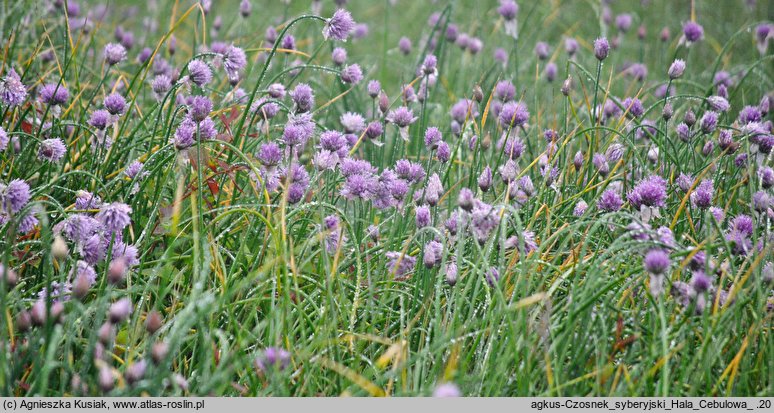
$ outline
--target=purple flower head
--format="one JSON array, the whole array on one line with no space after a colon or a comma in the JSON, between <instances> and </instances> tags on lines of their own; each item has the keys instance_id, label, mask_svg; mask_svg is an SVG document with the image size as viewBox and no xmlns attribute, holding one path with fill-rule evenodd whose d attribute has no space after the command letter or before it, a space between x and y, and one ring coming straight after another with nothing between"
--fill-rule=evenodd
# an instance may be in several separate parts
<instances>
[{"instance_id":1,"label":"purple flower head","mask_svg":"<svg viewBox=\"0 0 774 413\"><path fill-rule=\"evenodd\" d=\"M504 129L508 129L519 126L524 125L530 117L526 105L520 102L509 102L504 104L500 112L499 117L500 124Z\"/></svg>"},{"instance_id":2,"label":"purple flower head","mask_svg":"<svg viewBox=\"0 0 774 413\"><path fill-rule=\"evenodd\" d=\"M223 66L231 83L234 84L239 80L240 72L247 66L247 59L244 50L231 44L223 54Z\"/></svg>"},{"instance_id":3,"label":"purple flower head","mask_svg":"<svg viewBox=\"0 0 774 413\"><path fill-rule=\"evenodd\" d=\"M336 153L341 157L346 157L348 150L348 143L346 137L339 132L331 130L323 132L320 136L320 147L325 150Z\"/></svg>"},{"instance_id":4,"label":"purple flower head","mask_svg":"<svg viewBox=\"0 0 774 413\"><path fill-rule=\"evenodd\" d=\"M314 133L314 123L311 122L311 117L300 115L302 116L291 117L284 127L282 140L286 145L298 148L303 148L308 140L311 138Z\"/></svg>"},{"instance_id":5,"label":"purple flower head","mask_svg":"<svg viewBox=\"0 0 774 413\"><path fill-rule=\"evenodd\" d=\"M322 32L323 36L326 40L330 38L334 40L346 41L350 33L355 26L355 22L349 12L343 9L338 9L331 18L327 19Z\"/></svg>"},{"instance_id":6,"label":"purple flower head","mask_svg":"<svg viewBox=\"0 0 774 413\"><path fill-rule=\"evenodd\" d=\"M364 160L359 160L350 158L346 158L342 160L341 171L344 176L347 177L354 175L374 175L377 170L368 161Z\"/></svg>"},{"instance_id":7,"label":"purple flower head","mask_svg":"<svg viewBox=\"0 0 774 413\"><path fill-rule=\"evenodd\" d=\"M106 110L99 109L93 112L88 122L92 126L100 130L104 130L111 122L111 114Z\"/></svg>"},{"instance_id":8,"label":"purple flower head","mask_svg":"<svg viewBox=\"0 0 774 413\"><path fill-rule=\"evenodd\" d=\"M26 234L32 231L37 225L39 221L35 215L34 210L23 217L19 222L17 229L18 233L22 234Z\"/></svg>"},{"instance_id":9,"label":"purple flower head","mask_svg":"<svg viewBox=\"0 0 774 413\"><path fill-rule=\"evenodd\" d=\"M496 62L500 63L504 66L509 63L508 62L508 51L502 48L503 47L498 47L492 54Z\"/></svg>"},{"instance_id":10,"label":"purple flower head","mask_svg":"<svg viewBox=\"0 0 774 413\"><path fill-rule=\"evenodd\" d=\"M278 83L274 83L267 88L267 92L272 98L276 99L280 99L284 97L286 93L285 87L282 84Z\"/></svg>"},{"instance_id":11,"label":"purple flower head","mask_svg":"<svg viewBox=\"0 0 774 413\"><path fill-rule=\"evenodd\" d=\"M109 65L114 65L126 59L127 53L126 49L123 45L114 43L110 43L105 46L103 54L104 54L105 62Z\"/></svg>"},{"instance_id":12,"label":"purple flower head","mask_svg":"<svg viewBox=\"0 0 774 413\"><path fill-rule=\"evenodd\" d=\"M109 95L105 98L103 103L106 109L110 114L115 115L119 115L123 114L126 109L127 104L125 99L118 93L114 92Z\"/></svg>"},{"instance_id":13,"label":"purple flower head","mask_svg":"<svg viewBox=\"0 0 774 413\"><path fill-rule=\"evenodd\" d=\"M513 159L515 160L521 157L524 151L525 146L522 140L517 137L509 137L498 143L499 148L501 146L504 153L509 159Z\"/></svg>"},{"instance_id":14,"label":"purple flower head","mask_svg":"<svg viewBox=\"0 0 774 413\"><path fill-rule=\"evenodd\" d=\"M432 268L441 264L442 259L443 255L443 246L439 241L432 240L426 244L424 248L423 261L424 265L428 268Z\"/></svg>"},{"instance_id":15,"label":"purple flower head","mask_svg":"<svg viewBox=\"0 0 774 413\"><path fill-rule=\"evenodd\" d=\"M20 77L14 69L10 68L3 79L0 82L0 100L6 105L10 107L18 106L22 104L26 98L27 94L26 88L20 79Z\"/></svg>"},{"instance_id":16,"label":"purple flower head","mask_svg":"<svg viewBox=\"0 0 774 413\"><path fill-rule=\"evenodd\" d=\"M659 35L659 39L663 42L668 42L671 36L671 33L668 27L664 27L661 31Z\"/></svg>"},{"instance_id":17,"label":"purple flower head","mask_svg":"<svg viewBox=\"0 0 774 413\"><path fill-rule=\"evenodd\" d=\"M738 119L741 124L746 124L756 122L760 122L762 119L762 115L758 108L754 106L750 106L746 106L739 112Z\"/></svg>"},{"instance_id":18,"label":"purple flower head","mask_svg":"<svg viewBox=\"0 0 774 413\"><path fill-rule=\"evenodd\" d=\"M500 101L507 102L515 99L516 89L512 82L508 80L501 80L495 85L494 94ZM467 110L467 106L463 109Z\"/></svg>"},{"instance_id":19,"label":"purple flower head","mask_svg":"<svg viewBox=\"0 0 774 413\"><path fill-rule=\"evenodd\" d=\"M306 192L308 185L304 185L299 183L292 183L288 189L287 196L288 202L291 204L296 204L302 200Z\"/></svg>"},{"instance_id":20,"label":"purple flower head","mask_svg":"<svg viewBox=\"0 0 774 413\"><path fill-rule=\"evenodd\" d=\"M9 143L10 143L11 139L5 130L1 127L0 128L0 152L3 152L7 148Z\"/></svg>"},{"instance_id":21,"label":"purple flower head","mask_svg":"<svg viewBox=\"0 0 774 413\"><path fill-rule=\"evenodd\" d=\"M546 66L545 68L545 72L546 78L549 82L553 82L556 78L558 70L558 69L557 65L553 62L549 62Z\"/></svg>"},{"instance_id":22,"label":"purple flower head","mask_svg":"<svg viewBox=\"0 0 774 413\"><path fill-rule=\"evenodd\" d=\"M415 219L417 228L422 228L431 225L431 215L429 207L423 205L416 208Z\"/></svg>"},{"instance_id":23,"label":"purple flower head","mask_svg":"<svg viewBox=\"0 0 774 413\"><path fill-rule=\"evenodd\" d=\"M469 35L466 33L458 33L458 34L455 40L455 44L463 50L467 49L469 45L471 39Z\"/></svg>"},{"instance_id":24,"label":"purple flower head","mask_svg":"<svg viewBox=\"0 0 774 413\"><path fill-rule=\"evenodd\" d=\"M692 272L692 276L690 284L691 286L696 292L701 293L708 291L711 286L712 282L711 278L706 275L704 271L698 270Z\"/></svg>"},{"instance_id":25,"label":"purple flower head","mask_svg":"<svg viewBox=\"0 0 774 413\"><path fill-rule=\"evenodd\" d=\"M30 188L26 182L20 179L15 179L6 185L0 184L0 200L2 200L3 208L4 211L9 211L14 214L20 211L29 201L31 197Z\"/></svg>"},{"instance_id":26,"label":"purple flower head","mask_svg":"<svg viewBox=\"0 0 774 413\"><path fill-rule=\"evenodd\" d=\"M653 249L647 252L643 260L643 266L645 270L651 274L658 275L664 274L669 269L671 262L668 253L660 249Z\"/></svg>"},{"instance_id":27,"label":"purple flower head","mask_svg":"<svg viewBox=\"0 0 774 413\"><path fill-rule=\"evenodd\" d=\"M680 78L683 74L685 70L686 65L684 60L680 59L675 59L668 69L668 75L672 80Z\"/></svg>"},{"instance_id":28,"label":"purple flower head","mask_svg":"<svg viewBox=\"0 0 774 413\"><path fill-rule=\"evenodd\" d=\"M547 59L550 55L550 48L547 42L537 42L535 48L535 52L538 58L538 59L543 60Z\"/></svg>"},{"instance_id":29,"label":"purple flower head","mask_svg":"<svg viewBox=\"0 0 774 413\"><path fill-rule=\"evenodd\" d=\"M445 141L441 141L438 146L436 153L437 158L440 162L444 163L449 161L451 157L451 150L449 146Z\"/></svg>"},{"instance_id":30,"label":"purple flower head","mask_svg":"<svg viewBox=\"0 0 774 413\"><path fill-rule=\"evenodd\" d=\"M603 154L595 153L592 158L592 163L597 171L601 177L605 177L609 174L610 168L606 158Z\"/></svg>"},{"instance_id":31,"label":"purple flower head","mask_svg":"<svg viewBox=\"0 0 774 413\"><path fill-rule=\"evenodd\" d=\"M194 121L198 123L202 121L209 116L210 112L212 111L213 105L209 98L202 96L194 96L189 109L189 114Z\"/></svg>"},{"instance_id":32,"label":"purple flower head","mask_svg":"<svg viewBox=\"0 0 774 413\"><path fill-rule=\"evenodd\" d=\"M601 61L607 58L609 52L610 46L608 40L604 37L599 37L594 42L594 53L596 58Z\"/></svg>"},{"instance_id":33,"label":"purple flower head","mask_svg":"<svg viewBox=\"0 0 774 413\"><path fill-rule=\"evenodd\" d=\"M255 365L261 372L266 373L273 371L280 371L286 369L290 363L290 353L283 349L278 347L268 347L256 358Z\"/></svg>"},{"instance_id":34,"label":"purple flower head","mask_svg":"<svg viewBox=\"0 0 774 413\"><path fill-rule=\"evenodd\" d=\"M314 91L308 84L304 83L299 83L290 93L291 97L294 102L295 106L297 112L302 113L307 112L311 110L314 104Z\"/></svg>"},{"instance_id":35,"label":"purple flower head","mask_svg":"<svg viewBox=\"0 0 774 413\"><path fill-rule=\"evenodd\" d=\"M718 120L718 113L711 111L707 111L702 117L700 121L700 126L702 131L706 134L712 133L716 128Z\"/></svg>"},{"instance_id":36,"label":"purple flower head","mask_svg":"<svg viewBox=\"0 0 774 413\"><path fill-rule=\"evenodd\" d=\"M154 50L149 47L143 47L137 55L137 61L141 63L139 64L144 64L148 62L153 55L153 51Z\"/></svg>"},{"instance_id":37,"label":"purple flower head","mask_svg":"<svg viewBox=\"0 0 774 413\"><path fill-rule=\"evenodd\" d=\"M662 110L662 118L665 120L670 120L672 117L674 113L673 108L670 102L667 102L664 106Z\"/></svg>"},{"instance_id":38,"label":"purple flower head","mask_svg":"<svg viewBox=\"0 0 774 413\"><path fill-rule=\"evenodd\" d=\"M478 106L475 101L467 99L462 99L455 103L452 107L450 112L451 117L459 123L461 124L465 122L469 118L474 118L478 117L479 113Z\"/></svg>"},{"instance_id":39,"label":"purple flower head","mask_svg":"<svg viewBox=\"0 0 774 413\"><path fill-rule=\"evenodd\" d=\"M712 204L712 199L714 195L714 188L713 181L709 179L706 179L701 181L701 182L690 196L691 202L693 206L701 209L705 209L709 208Z\"/></svg>"},{"instance_id":40,"label":"purple flower head","mask_svg":"<svg viewBox=\"0 0 774 413\"><path fill-rule=\"evenodd\" d=\"M734 158L734 163L736 167L741 168L745 166L746 165L748 156L747 153L741 153Z\"/></svg>"},{"instance_id":41,"label":"purple flower head","mask_svg":"<svg viewBox=\"0 0 774 413\"><path fill-rule=\"evenodd\" d=\"M704 34L703 27L697 23L692 21L687 21L683 26L683 31L685 39L689 42L696 42L702 39Z\"/></svg>"},{"instance_id":42,"label":"purple flower head","mask_svg":"<svg viewBox=\"0 0 774 413\"><path fill-rule=\"evenodd\" d=\"M261 164L268 168L275 167L279 164L282 159L282 152L280 148L276 143L272 142L268 142L261 145L258 150L257 154L257 158Z\"/></svg>"},{"instance_id":43,"label":"purple flower head","mask_svg":"<svg viewBox=\"0 0 774 413\"><path fill-rule=\"evenodd\" d=\"M758 172L759 177L761 182L761 186L765 189L768 189L774 186L774 169L767 166L763 166Z\"/></svg>"},{"instance_id":44,"label":"purple flower head","mask_svg":"<svg viewBox=\"0 0 774 413\"><path fill-rule=\"evenodd\" d=\"M458 386L453 383L448 382L437 385L433 392L433 397L438 398L450 398L461 397L462 394ZM510 2L515 5L515 3L511 0L502 0L506 3ZM455 266L455 276L454 278L456 282L456 263ZM448 273L447 275L447 281L448 279Z\"/></svg>"},{"instance_id":45,"label":"purple flower head","mask_svg":"<svg viewBox=\"0 0 774 413\"><path fill-rule=\"evenodd\" d=\"M401 280L406 278L414 268L417 260L416 258L397 251L390 251L385 254L387 261L387 269L389 273L394 274L395 279Z\"/></svg>"},{"instance_id":46,"label":"purple flower head","mask_svg":"<svg viewBox=\"0 0 774 413\"><path fill-rule=\"evenodd\" d=\"M252 6L250 0L242 0L240 3L239 11L240 9L240 15L245 18L249 17L251 13Z\"/></svg>"},{"instance_id":47,"label":"purple flower head","mask_svg":"<svg viewBox=\"0 0 774 413\"><path fill-rule=\"evenodd\" d=\"M111 323L116 324L120 323L127 319L132 312L133 308L131 300L128 298L122 298L111 305L108 312L109 314L109 319Z\"/></svg>"},{"instance_id":48,"label":"purple flower head","mask_svg":"<svg viewBox=\"0 0 774 413\"><path fill-rule=\"evenodd\" d=\"M413 112L408 108L404 106L401 106L389 112L386 118L387 121L392 123L401 128L405 128L416 121L417 117L413 116Z\"/></svg>"},{"instance_id":49,"label":"purple flower head","mask_svg":"<svg viewBox=\"0 0 774 413\"><path fill-rule=\"evenodd\" d=\"M493 182L492 169L487 165L481 173L478 178L478 185L481 190L485 192L491 188Z\"/></svg>"},{"instance_id":50,"label":"purple flower head","mask_svg":"<svg viewBox=\"0 0 774 413\"><path fill-rule=\"evenodd\" d=\"M336 152L332 152L328 150L322 149L315 154L312 162L318 170L322 171L325 170L334 170L340 159L338 154Z\"/></svg>"},{"instance_id":51,"label":"purple flower head","mask_svg":"<svg viewBox=\"0 0 774 413\"><path fill-rule=\"evenodd\" d=\"M96 209L100 207L102 203L102 201L100 197L89 192L82 190L78 190L76 194L75 208L81 210Z\"/></svg>"},{"instance_id":52,"label":"purple flower head","mask_svg":"<svg viewBox=\"0 0 774 413\"><path fill-rule=\"evenodd\" d=\"M713 110L720 112L726 112L730 107L729 103L724 97L713 95L706 99L708 103Z\"/></svg>"},{"instance_id":53,"label":"purple flower head","mask_svg":"<svg viewBox=\"0 0 774 413\"><path fill-rule=\"evenodd\" d=\"M729 87L733 85L733 80L729 72L721 70L715 73L713 80L713 84L717 86Z\"/></svg>"},{"instance_id":54,"label":"purple flower head","mask_svg":"<svg viewBox=\"0 0 774 413\"><path fill-rule=\"evenodd\" d=\"M448 24L448 25L444 34L447 41L451 43L455 43L459 34L459 30L458 26L452 23Z\"/></svg>"},{"instance_id":55,"label":"purple flower head","mask_svg":"<svg viewBox=\"0 0 774 413\"><path fill-rule=\"evenodd\" d=\"M64 85L53 83L44 85L40 90L39 93L40 100L44 103L55 105L62 105L66 103L69 98L69 92Z\"/></svg>"},{"instance_id":56,"label":"purple flower head","mask_svg":"<svg viewBox=\"0 0 774 413\"><path fill-rule=\"evenodd\" d=\"M474 204L471 212L470 219L471 224L470 228L474 237L480 244L484 244L487 240L492 232L499 226L500 220L500 214L498 209L494 208L490 205L474 199Z\"/></svg>"},{"instance_id":57,"label":"purple flower head","mask_svg":"<svg viewBox=\"0 0 774 413\"><path fill-rule=\"evenodd\" d=\"M579 47L578 41L575 38L569 37L565 39L564 45L566 53L571 57L575 55L576 54Z\"/></svg>"},{"instance_id":58,"label":"purple flower head","mask_svg":"<svg viewBox=\"0 0 774 413\"><path fill-rule=\"evenodd\" d=\"M518 166L514 160L508 159L504 164L498 167L498 171L500 175L503 182L507 184L515 179L519 172Z\"/></svg>"},{"instance_id":59,"label":"purple flower head","mask_svg":"<svg viewBox=\"0 0 774 413\"><path fill-rule=\"evenodd\" d=\"M403 55L408 55L411 51L412 47L412 43L410 39L404 36L400 38L398 43L398 47L401 53L405 54Z\"/></svg>"},{"instance_id":60,"label":"purple flower head","mask_svg":"<svg viewBox=\"0 0 774 413\"><path fill-rule=\"evenodd\" d=\"M637 98L633 98L627 97L622 103L625 110L633 117L638 118L643 115L645 110L643 105L641 101Z\"/></svg>"},{"instance_id":61,"label":"purple flower head","mask_svg":"<svg viewBox=\"0 0 774 413\"><path fill-rule=\"evenodd\" d=\"M383 124L379 121L371 121L367 126L365 132L366 136L371 139L377 139L382 135L383 131Z\"/></svg>"},{"instance_id":62,"label":"purple flower head","mask_svg":"<svg viewBox=\"0 0 774 413\"><path fill-rule=\"evenodd\" d=\"M676 127L676 133L679 138L683 141L686 142L690 141L692 134L688 125L684 123L679 123Z\"/></svg>"},{"instance_id":63,"label":"purple flower head","mask_svg":"<svg viewBox=\"0 0 774 413\"><path fill-rule=\"evenodd\" d=\"M296 44L295 37L292 35L287 34L282 38L281 47L281 48L289 50L295 50L296 48Z\"/></svg>"},{"instance_id":64,"label":"purple flower head","mask_svg":"<svg viewBox=\"0 0 774 413\"><path fill-rule=\"evenodd\" d=\"M664 207L666 198L666 180L657 175L652 175L640 181L627 196L627 198L630 203L635 209L639 210L641 206L654 207Z\"/></svg>"},{"instance_id":65,"label":"purple flower head","mask_svg":"<svg viewBox=\"0 0 774 413\"><path fill-rule=\"evenodd\" d=\"M133 179L139 176L142 171L143 166L144 166L142 162L135 160L124 170L124 173L128 178Z\"/></svg>"},{"instance_id":66,"label":"purple flower head","mask_svg":"<svg viewBox=\"0 0 774 413\"><path fill-rule=\"evenodd\" d=\"M763 96L760 101L758 107L759 112L764 116L768 114L770 110L771 101L774 100L774 98L767 96Z\"/></svg>"},{"instance_id":67,"label":"purple flower head","mask_svg":"<svg viewBox=\"0 0 774 413\"><path fill-rule=\"evenodd\" d=\"M341 71L340 77L343 84L356 84L360 82L363 78L362 70L358 64L353 64L344 67Z\"/></svg>"},{"instance_id":68,"label":"purple flower head","mask_svg":"<svg viewBox=\"0 0 774 413\"><path fill-rule=\"evenodd\" d=\"M207 84L212 80L212 73L210 67L202 60L197 59L191 61L188 65L189 76L191 81L198 86L202 87Z\"/></svg>"},{"instance_id":69,"label":"purple flower head","mask_svg":"<svg viewBox=\"0 0 774 413\"><path fill-rule=\"evenodd\" d=\"M185 118L179 125L175 132L174 136L172 140L176 148L180 150L187 148L191 146L195 143L197 125L193 120L189 118Z\"/></svg>"},{"instance_id":70,"label":"purple flower head","mask_svg":"<svg viewBox=\"0 0 774 413\"><path fill-rule=\"evenodd\" d=\"M675 181L678 187L684 192L688 192L692 186L694 181L693 177L689 174L681 173Z\"/></svg>"},{"instance_id":71,"label":"purple flower head","mask_svg":"<svg viewBox=\"0 0 774 413\"><path fill-rule=\"evenodd\" d=\"M583 153L579 150L580 151L577 151L573 158L573 165L576 171L580 170L582 166L584 161L584 157Z\"/></svg>"},{"instance_id":72,"label":"purple flower head","mask_svg":"<svg viewBox=\"0 0 774 413\"><path fill-rule=\"evenodd\" d=\"M157 99L163 98L165 94L169 91L172 86L172 81L168 76L164 74L160 74L153 79L151 83L151 87Z\"/></svg>"},{"instance_id":73,"label":"purple flower head","mask_svg":"<svg viewBox=\"0 0 774 413\"><path fill-rule=\"evenodd\" d=\"M372 80L368 82L367 87L367 91L369 95L371 98L375 98L380 94L381 90L381 85L379 81L377 80Z\"/></svg>"},{"instance_id":74,"label":"purple flower head","mask_svg":"<svg viewBox=\"0 0 774 413\"><path fill-rule=\"evenodd\" d=\"M752 218L746 215L738 215L730 221L729 228L726 238L732 246L732 253L736 255L745 255L752 250L752 241L750 240L753 230L753 223Z\"/></svg>"},{"instance_id":75,"label":"purple flower head","mask_svg":"<svg viewBox=\"0 0 774 413\"><path fill-rule=\"evenodd\" d=\"M772 202L771 198L766 191L758 191L753 194L752 201L752 205L754 210L760 213L764 213L768 209Z\"/></svg>"},{"instance_id":76,"label":"purple flower head","mask_svg":"<svg viewBox=\"0 0 774 413\"><path fill-rule=\"evenodd\" d=\"M500 0L500 5L497 10L498 12L505 20L510 21L515 19L519 11L519 7L517 3L513 0Z\"/></svg>"},{"instance_id":77,"label":"purple flower head","mask_svg":"<svg viewBox=\"0 0 774 413\"><path fill-rule=\"evenodd\" d=\"M199 129L199 135L201 139L206 140L214 138L216 136L217 132L215 128L214 122L211 118L207 117L202 120L198 125Z\"/></svg>"},{"instance_id":78,"label":"purple flower head","mask_svg":"<svg viewBox=\"0 0 774 413\"><path fill-rule=\"evenodd\" d=\"M577 217L581 217L586 211L588 207L588 204L583 200L579 200L576 204L573 210L573 215Z\"/></svg>"},{"instance_id":79,"label":"purple flower head","mask_svg":"<svg viewBox=\"0 0 774 413\"><path fill-rule=\"evenodd\" d=\"M624 152L624 146L619 143L613 143L606 149L605 156L608 162L612 162L615 163L622 159Z\"/></svg>"},{"instance_id":80,"label":"purple flower head","mask_svg":"<svg viewBox=\"0 0 774 413\"><path fill-rule=\"evenodd\" d=\"M260 98L255 100L251 106L250 112L257 113L258 118L261 119L266 120L274 118L279 112L280 108L278 104L274 102L268 101L264 98Z\"/></svg>"},{"instance_id":81,"label":"purple flower head","mask_svg":"<svg viewBox=\"0 0 774 413\"><path fill-rule=\"evenodd\" d=\"M347 199L352 200L358 198L365 200L369 200L374 197L378 189L378 179L374 175L366 174L352 174L347 176L341 191L341 195Z\"/></svg>"},{"instance_id":82,"label":"purple flower head","mask_svg":"<svg viewBox=\"0 0 774 413\"><path fill-rule=\"evenodd\" d=\"M731 221L730 226L730 230L734 232L738 232L746 237L752 236L754 226L753 221L751 217L747 215L742 214L737 216Z\"/></svg>"},{"instance_id":83,"label":"purple flower head","mask_svg":"<svg viewBox=\"0 0 774 413\"><path fill-rule=\"evenodd\" d=\"M438 146L442 139L442 135L439 129L435 127L430 127L425 131L424 142L426 147L431 150L435 150Z\"/></svg>"},{"instance_id":84,"label":"purple flower head","mask_svg":"<svg viewBox=\"0 0 774 413\"><path fill-rule=\"evenodd\" d=\"M485 277L487 282L490 286L494 286L496 284L500 277L499 271L495 267L491 267L486 273Z\"/></svg>"},{"instance_id":85,"label":"purple flower head","mask_svg":"<svg viewBox=\"0 0 774 413\"><path fill-rule=\"evenodd\" d=\"M368 24L364 23L357 23L354 27L352 31L352 35L354 39L361 39L365 37L369 34L369 28Z\"/></svg>"},{"instance_id":86,"label":"purple flower head","mask_svg":"<svg viewBox=\"0 0 774 413\"><path fill-rule=\"evenodd\" d=\"M422 72L426 75L432 75L437 74L437 57L432 54L428 54L425 58L421 67Z\"/></svg>"},{"instance_id":87,"label":"purple flower head","mask_svg":"<svg viewBox=\"0 0 774 413\"><path fill-rule=\"evenodd\" d=\"M620 32L626 33L631 27L633 19L631 15L627 13L623 13L616 16L615 20L615 24L617 28Z\"/></svg>"},{"instance_id":88,"label":"purple flower head","mask_svg":"<svg viewBox=\"0 0 774 413\"><path fill-rule=\"evenodd\" d=\"M458 202L459 207L466 211L470 212L473 208L475 199L473 192L467 188L462 188L459 193L457 202Z\"/></svg>"},{"instance_id":89,"label":"purple flower head","mask_svg":"<svg viewBox=\"0 0 774 413\"><path fill-rule=\"evenodd\" d=\"M599 200L596 206L601 210L605 212L614 212L619 210L623 204L623 202L621 198L615 190L609 189L604 191Z\"/></svg>"},{"instance_id":90,"label":"purple flower head","mask_svg":"<svg viewBox=\"0 0 774 413\"><path fill-rule=\"evenodd\" d=\"M57 138L53 138L51 139L47 139L41 142L38 151L38 159L47 161L52 162L56 162L62 159L66 152L66 148L64 143L61 139Z\"/></svg>"},{"instance_id":91,"label":"purple flower head","mask_svg":"<svg viewBox=\"0 0 774 413\"><path fill-rule=\"evenodd\" d=\"M336 47L332 52L331 57L333 62L336 66L340 66L344 64L346 62L347 58L347 54L346 49L345 49L341 47Z\"/></svg>"},{"instance_id":92,"label":"purple flower head","mask_svg":"<svg viewBox=\"0 0 774 413\"><path fill-rule=\"evenodd\" d=\"M483 49L483 44L482 40L477 37L471 37L468 42L467 49L470 53L474 55L481 51L482 47Z\"/></svg>"},{"instance_id":93,"label":"purple flower head","mask_svg":"<svg viewBox=\"0 0 774 413\"><path fill-rule=\"evenodd\" d=\"M101 205L99 212L94 217L101 222L108 231L114 232L118 233L131 223L130 215L133 209L126 204L118 202L106 204Z\"/></svg>"}]
</instances>

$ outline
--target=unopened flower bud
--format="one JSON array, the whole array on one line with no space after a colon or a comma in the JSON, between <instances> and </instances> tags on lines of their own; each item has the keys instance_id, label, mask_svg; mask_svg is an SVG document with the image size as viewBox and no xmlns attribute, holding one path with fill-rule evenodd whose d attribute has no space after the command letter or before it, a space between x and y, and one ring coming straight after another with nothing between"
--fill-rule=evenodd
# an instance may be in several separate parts
<instances>
[{"instance_id":1,"label":"unopened flower bud","mask_svg":"<svg viewBox=\"0 0 774 413\"><path fill-rule=\"evenodd\" d=\"M126 260L123 258L118 258L111 261L108 271L108 280L111 284L116 285L122 284L125 279L127 270Z\"/></svg>"},{"instance_id":2,"label":"unopened flower bud","mask_svg":"<svg viewBox=\"0 0 774 413\"><path fill-rule=\"evenodd\" d=\"M65 241L62 236L56 235L51 246L51 253L54 258L58 260L61 260L67 257L68 253L69 253L67 245Z\"/></svg>"},{"instance_id":3,"label":"unopened flower bud","mask_svg":"<svg viewBox=\"0 0 774 413\"><path fill-rule=\"evenodd\" d=\"M127 319L132 311L132 304L129 298L123 298L116 302L111 305L109 309L109 319L113 324L117 324Z\"/></svg>"},{"instance_id":4,"label":"unopened flower bud","mask_svg":"<svg viewBox=\"0 0 774 413\"><path fill-rule=\"evenodd\" d=\"M102 391L106 393L110 391L114 388L115 383L115 379L109 367L105 366L99 369L98 376L98 383Z\"/></svg>"},{"instance_id":5,"label":"unopened flower bud","mask_svg":"<svg viewBox=\"0 0 774 413\"><path fill-rule=\"evenodd\" d=\"M160 329L163 325L163 320L161 315L158 311L154 310L147 314L146 321L146 330L151 334L153 334Z\"/></svg>"},{"instance_id":6,"label":"unopened flower bud","mask_svg":"<svg viewBox=\"0 0 774 413\"><path fill-rule=\"evenodd\" d=\"M473 99L480 103L482 102L484 97L482 89L481 89L480 85L475 85L473 91Z\"/></svg>"},{"instance_id":7,"label":"unopened flower bud","mask_svg":"<svg viewBox=\"0 0 774 413\"><path fill-rule=\"evenodd\" d=\"M167 343L162 341L157 341L159 342L154 343L152 347L151 354L152 359L156 365L160 364L166 357L168 353L168 349L169 347Z\"/></svg>"}]
</instances>

